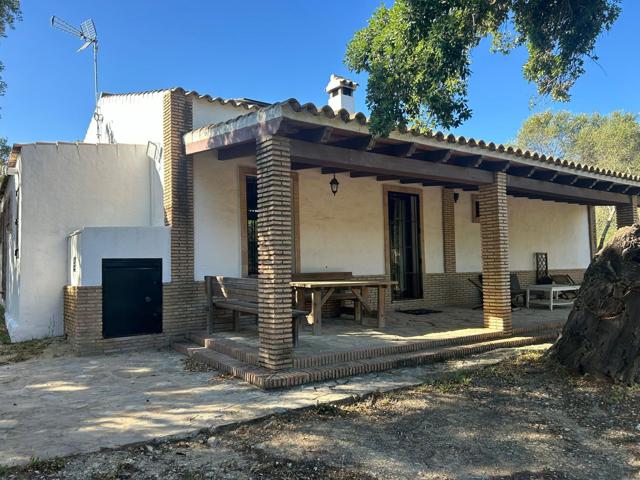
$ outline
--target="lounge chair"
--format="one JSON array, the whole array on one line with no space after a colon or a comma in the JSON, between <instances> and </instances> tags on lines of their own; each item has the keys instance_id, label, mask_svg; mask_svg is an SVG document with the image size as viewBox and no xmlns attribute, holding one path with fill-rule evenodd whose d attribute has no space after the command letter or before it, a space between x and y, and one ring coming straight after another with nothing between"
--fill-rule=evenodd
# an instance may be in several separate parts
<instances>
[{"instance_id":1,"label":"lounge chair","mask_svg":"<svg viewBox=\"0 0 640 480\"><path fill-rule=\"evenodd\" d=\"M572 278L569 274L556 274L550 276L553 282L554 283L560 285L578 285ZM559 297L568 300L577 298L577 292L573 291L563 292L559 293Z\"/></svg>"},{"instance_id":2,"label":"lounge chair","mask_svg":"<svg viewBox=\"0 0 640 480\"><path fill-rule=\"evenodd\" d=\"M510 277L510 282L511 304L512 310L521 308L517 304L518 297L520 297L522 301L522 305L524 305L525 301L526 290L521 287L517 274L511 272ZM483 294L482 275L479 275L478 282L472 278L468 278L468 281L479 291L480 295L481 301L480 305L473 307L473 309L481 309L483 306L482 302L483 298Z\"/></svg>"}]
</instances>

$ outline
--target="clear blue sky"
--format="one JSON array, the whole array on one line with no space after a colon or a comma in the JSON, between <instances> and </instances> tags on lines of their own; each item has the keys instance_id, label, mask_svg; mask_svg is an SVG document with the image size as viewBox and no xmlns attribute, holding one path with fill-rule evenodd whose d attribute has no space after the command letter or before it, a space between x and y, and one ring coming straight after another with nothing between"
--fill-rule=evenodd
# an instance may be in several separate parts
<instances>
[{"instance_id":1,"label":"clear blue sky","mask_svg":"<svg viewBox=\"0 0 640 480\"><path fill-rule=\"evenodd\" d=\"M49 1L27 0L23 2L23 21L0 42L0 58L5 64L4 80L9 84L6 96L0 98L0 136L6 136L10 142L51 141L58 140L71 141L83 138L93 107L91 55L89 50L78 53L79 40L50 27L50 16L55 14L76 25L90 16L95 20L100 40L101 90L111 92L137 91L175 86L223 97L247 97L275 102L291 97L321 105L327 102L324 88L331 73L350 75L342 63L345 46L355 31L363 26L381 0L258 0L169 2L145 0L114 0L103 2L67 0ZM607 113L619 109L640 113L640 60L638 37L640 1L624 0L622 15L611 31L598 41L599 66L589 63L586 74L576 85L571 103L559 105L548 102L536 107ZM469 101L475 115L455 133L501 142L512 139L523 120L531 113L530 101L536 90L522 79L521 66L526 52L520 51L507 57L488 53L488 44L483 44L474 53ZM357 107L365 112L363 89L357 93ZM366 77L351 76L364 84Z\"/></svg>"}]
</instances>

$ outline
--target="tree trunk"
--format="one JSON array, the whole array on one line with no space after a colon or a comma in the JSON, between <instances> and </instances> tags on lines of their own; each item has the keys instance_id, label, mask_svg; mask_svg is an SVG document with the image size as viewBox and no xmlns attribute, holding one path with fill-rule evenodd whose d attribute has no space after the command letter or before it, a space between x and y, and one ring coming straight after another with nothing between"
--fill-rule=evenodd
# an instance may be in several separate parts
<instances>
[{"instance_id":1,"label":"tree trunk","mask_svg":"<svg viewBox=\"0 0 640 480\"><path fill-rule=\"evenodd\" d=\"M551 350L551 354L556 356L561 363L578 372L605 375L619 382L628 383L640 382L640 224L619 229L608 244L595 256L585 274L581 289L561 335Z\"/></svg>"}]
</instances>

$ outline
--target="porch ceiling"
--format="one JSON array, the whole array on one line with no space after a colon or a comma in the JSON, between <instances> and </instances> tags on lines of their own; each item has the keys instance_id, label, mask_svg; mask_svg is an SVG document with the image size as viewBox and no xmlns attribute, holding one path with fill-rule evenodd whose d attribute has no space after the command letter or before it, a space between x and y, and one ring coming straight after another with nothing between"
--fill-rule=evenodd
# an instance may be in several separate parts
<instances>
[{"instance_id":1,"label":"porch ceiling","mask_svg":"<svg viewBox=\"0 0 640 480\"><path fill-rule=\"evenodd\" d=\"M418 183L426 186L439 185L470 190L493 181L493 172L500 171L508 173L508 194L530 198L591 205L629 205L629 195L640 195L640 180L637 176L602 170L514 149L441 134L423 135L416 132L392 132L388 138L374 138L368 132L366 117L362 113L350 116L345 110L335 113L329 106L319 109L309 104L302 106L294 99L264 108L221 124L212 125L187 133L184 138L187 155L216 149L219 161L255 155L255 138L266 135L277 135L289 137L291 141L292 169L319 168L326 174L348 172L351 177L374 177L379 181L396 180L402 183Z\"/></svg>"}]
</instances>

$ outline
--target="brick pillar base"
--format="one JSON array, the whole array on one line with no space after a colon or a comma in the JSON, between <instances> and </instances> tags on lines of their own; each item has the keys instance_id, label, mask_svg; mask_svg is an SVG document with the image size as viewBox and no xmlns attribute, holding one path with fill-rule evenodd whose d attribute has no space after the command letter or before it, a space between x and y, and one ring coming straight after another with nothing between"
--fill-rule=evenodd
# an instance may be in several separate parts
<instances>
[{"instance_id":1,"label":"brick pillar base","mask_svg":"<svg viewBox=\"0 0 640 480\"><path fill-rule=\"evenodd\" d=\"M483 307L484 327L495 328L508 332L512 331L510 292L508 239L508 214L506 188L506 174L498 171L495 175L495 183L481 186L479 190L481 234L481 248L483 272Z\"/></svg>"},{"instance_id":2,"label":"brick pillar base","mask_svg":"<svg viewBox=\"0 0 640 480\"><path fill-rule=\"evenodd\" d=\"M443 187L442 192L442 215L444 271L446 273L456 273L456 268L455 232L455 210L454 191Z\"/></svg>"},{"instance_id":3,"label":"brick pillar base","mask_svg":"<svg viewBox=\"0 0 640 480\"><path fill-rule=\"evenodd\" d=\"M292 294L290 284L292 261L291 186L291 167L289 139L270 136L257 139L257 146L258 230L258 256L259 268L258 291L259 313L259 359L262 366L271 370L281 370L292 366L293 341L292 330Z\"/></svg>"},{"instance_id":4,"label":"brick pillar base","mask_svg":"<svg viewBox=\"0 0 640 480\"><path fill-rule=\"evenodd\" d=\"M628 205L622 205L616 206L616 215L617 227L620 228L624 226L630 226L634 224L638 223L638 212L637 197L634 195L630 196L630 201Z\"/></svg>"}]
</instances>

